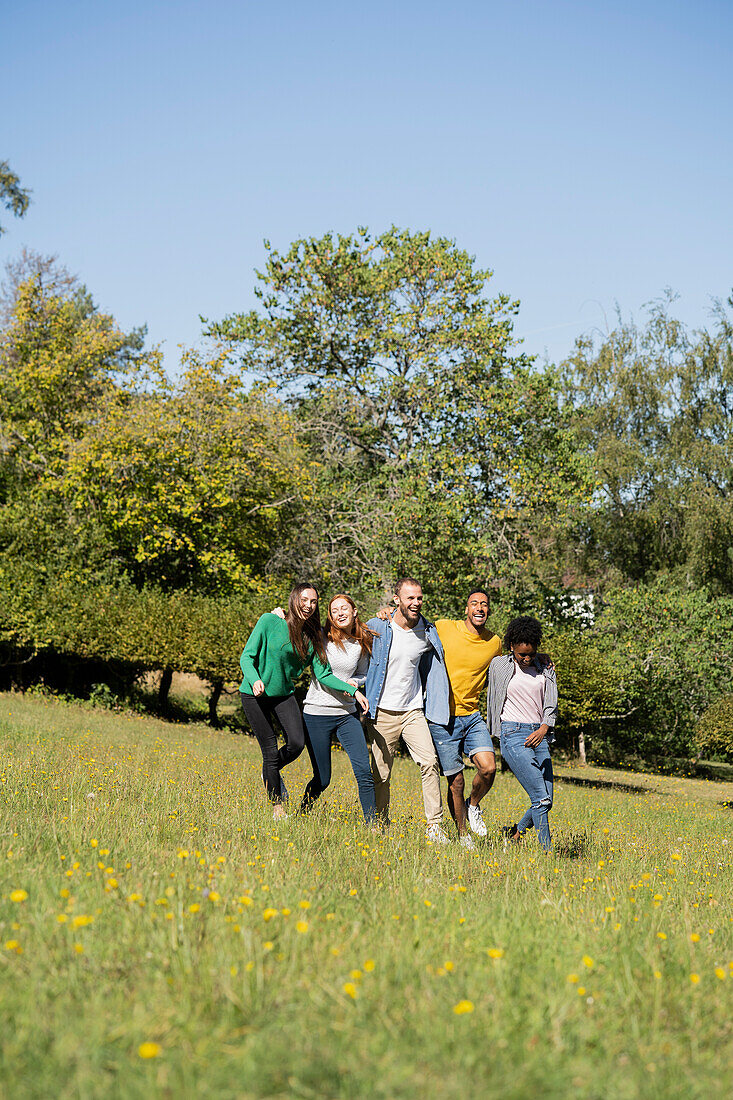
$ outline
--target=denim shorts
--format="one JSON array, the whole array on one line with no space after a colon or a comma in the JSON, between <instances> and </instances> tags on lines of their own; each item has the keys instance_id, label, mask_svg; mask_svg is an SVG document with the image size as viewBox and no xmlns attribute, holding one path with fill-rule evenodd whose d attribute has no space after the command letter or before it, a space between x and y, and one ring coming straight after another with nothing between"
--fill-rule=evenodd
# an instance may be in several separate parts
<instances>
[{"instance_id":1,"label":"denim shorts","mask_svg":"<svg viewBox=\"0 0 733 1100\"><path fill-rule=\"evenodd\" d=\"M480 713L476 711L468 715L451 716L447 725L442 725L432 722L428 722L443 774L448 777L455 775L464 768L463 754L471 758L478 752L495 752L490 733Z\"/></svg>"}]
</instances>

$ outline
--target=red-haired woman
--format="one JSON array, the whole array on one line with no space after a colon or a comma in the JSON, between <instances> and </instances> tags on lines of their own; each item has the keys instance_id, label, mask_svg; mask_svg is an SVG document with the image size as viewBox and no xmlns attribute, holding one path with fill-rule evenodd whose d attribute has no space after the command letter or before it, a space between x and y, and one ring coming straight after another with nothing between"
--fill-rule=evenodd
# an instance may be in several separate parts
<instances>
[{"instance_id":1,"label":"red-haired woman","mask_svg":"<svg viewBox=\"0 0 733 1100\"><path fill-rule=\"evenodd\" d=\"M285 617L267 613L260 617L246 644L240 660L243 678L240 690L243 709L261 748L263 760L263 779L268 797L274 805L273 816L278 819L287 816L282 802L287 796L280 774L281 768L296 759L304 748L305 734L301 712L294 694L294 683L309 664L317 681L336 693L356 699L364 711L368 706L365 698L355 685L336 678L328 664L325 641L318 610L318 592L312 584L299 584L291 592ZM285 736L285 745L279 749L272 718L277 720Z\"/></svg>"},{"instance_id":2,"label":"red-haired woman","mask_svg":"<svg viewBox=\"0 0 733 1100\"><path fill-rule=\"evenodd\" d=\"M306 812L329 785L331 780L331 744L334 733L348 755L356 781L365 821L371 824L375 819L375 792L366 739L353 701L314 678L309 688L304 705L304 720L306 728L306 745L313 768L313 777L307 785L300 810ZM360 620L353 600L348 595L340 594L330 599L326 628L326 657L333 672L356 689L364 685L371 652L373 634Z\"/></svg>"}]
</instances>

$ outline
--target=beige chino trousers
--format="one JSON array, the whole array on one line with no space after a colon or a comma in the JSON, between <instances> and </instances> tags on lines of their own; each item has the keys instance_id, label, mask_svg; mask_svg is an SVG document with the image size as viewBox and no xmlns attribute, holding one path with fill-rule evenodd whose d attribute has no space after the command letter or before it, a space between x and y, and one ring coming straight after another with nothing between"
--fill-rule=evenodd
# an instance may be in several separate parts
<instances>
[{"instance_id":1,"label":"beige chino trousers","mask_svg":"<svg viewBox=\"0 0 733 1100\"><path fill-rule=\"evenodd\" d=\"M425 813L428 825L441 824L443 816L438 760L428 724L423 711L418 709L402 712L391 711L379 708L375 719L369 721L371 740L371 765L374 782L377 814L387 823L389 818L390 780L395 750L401 736L404 741L412 758L420 767Z\"/></svg>"}]
</instances>

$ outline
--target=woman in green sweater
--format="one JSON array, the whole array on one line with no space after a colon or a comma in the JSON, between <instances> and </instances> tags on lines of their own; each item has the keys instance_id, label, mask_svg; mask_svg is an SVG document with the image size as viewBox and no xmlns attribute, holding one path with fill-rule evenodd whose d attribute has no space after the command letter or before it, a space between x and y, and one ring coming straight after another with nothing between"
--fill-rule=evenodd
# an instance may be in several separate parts
<instances>
[{"instance_id":1,"label":"woman in green sweater","mask_svg":"<svg viewBox=\"0 0 733 1100\"><path fill-rule=\"evenodd\" d=\"M334 676L326 658L325 641L319 617L317 590L311 584L299 584L291 591L285 619L269 612L261 616L247 642L240 660L243 678L240 690L243 709L261 748L263 760L263 780L268 797L274 805L273 817L286 817L283 801L286 792L280 773L282 767L296 759L305 747L305 733L301 711L294 694L294 683L309 664L317 680L326 687L354 697L365 712L368 708L367 699L354 686ZM272 718L277 720L285 736L285 745L279 749Z\"/></svg>"}]
</instances>

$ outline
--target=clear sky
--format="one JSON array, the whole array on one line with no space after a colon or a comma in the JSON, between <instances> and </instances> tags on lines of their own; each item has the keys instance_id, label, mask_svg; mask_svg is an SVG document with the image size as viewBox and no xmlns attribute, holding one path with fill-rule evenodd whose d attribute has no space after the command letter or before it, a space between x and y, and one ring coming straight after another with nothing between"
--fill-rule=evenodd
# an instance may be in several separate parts
<instances>
[{"instance_id":1,"label":"clear sky","mask_svg":"<svg viewBox=\"0 0 733 1100\"><path fill-rule=\"evenodd\" d=\"M680 293L679 314L691 324L706 324L711 297L727 297L733 286L733 3L729 0L618 0L599 3L574 0L398 0L355 3L232 0L116 2L112 0L3 0L0 153L33 191L33 204L23 222L5 214L0 262L25 246L57 254L125 328L144 322L175 365L177 343L193 343L200 337L199 313L214 318L253 305L254 269L264 261L263 237L282 248L299 236L397 225L450 236L495 273L492 287L522 300L517 329L528 351L559 361L577 335L611 320L616 300L630 314L669 285Z\"/></svg>"}]
</instances>

